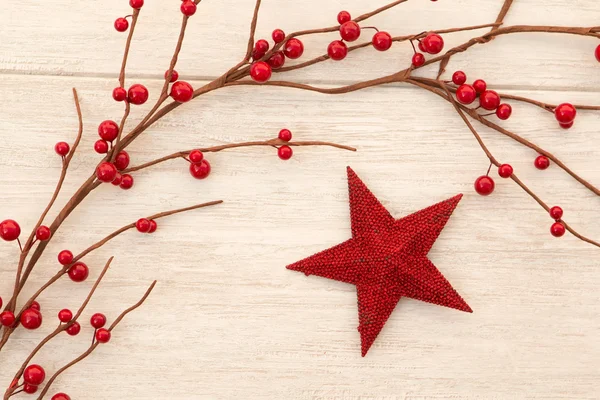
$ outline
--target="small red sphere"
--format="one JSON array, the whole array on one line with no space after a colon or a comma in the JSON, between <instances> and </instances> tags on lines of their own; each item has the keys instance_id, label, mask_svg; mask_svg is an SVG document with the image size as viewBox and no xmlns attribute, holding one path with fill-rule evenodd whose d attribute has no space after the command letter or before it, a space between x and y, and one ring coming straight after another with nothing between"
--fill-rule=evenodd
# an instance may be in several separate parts
<instances>
[{"instance_id":1,"label":"small red sphere","mask_svg":"<svg viewBox=\"0 0 600 400\"><path fill-rule=\"evenodd\" d=\"M293 151L291 147L286 145L285 145L278 148L278 157L283 160L289 160L293 155Z\"/></svg>"},{"instance_id":2,"label":"small red sphere","mask_svg":"<svg viewBox=\"0 0 600 400\"><path fill-rule=\"evenodd\" d=\"M132 8L137 9L141 9L144 4L144 0L130 0L129 3Z\"/></svg>"},{"instance_id":3,"label":"small red sphere","mask_svg":"<svg viewBox=\"0 0 600 400\"><path fill-rule=\"evenodd\" d=\"M192 86L188 83L184 81L176 81L172 86L170 96L176 101L182 103L188 102L188 101L192 100L194 94L194 90Z\"/></svg>"},{"instance_id":4,"label":"small red sphere","mask_svg":"<svg viewBox=\"0 0 600 400\"><path fill-rule=\"evenodd\" d=\"M470 85L466 84L463 84L457 88L456 95L457 100L461 103L467 105L473 103L476 97L476 92L474 88Z\"/></svg>"},{"instance_id":5,"label":"small red sphere","mask_svg":"<svg viewBox=\"0 0 600 400\"><path fill-rule=\"evenodd\" d=\"M264 54L269 50L270 46L268 41L263 39L260 39L255 43L254 48L257 53L261 53Z\"/></svg>"},{"instance_id":6,"label":"small red sphere","mask_svg":"<svg viewBox=\"0 0 600 400\"><path fill-rule=\"evenodd\" d=\"M564 124L568 124L574 121L577 113L576 108L572 104L564 103L557 106L554 111L556 120L560 123Z\"/></svg>"},{"instance_id":7,"label":"small red sphere","mask_svg":"<svg viewBox=\"0 0 600 400\"><path fill-rule=\"evenodd\" d=\"M1 295L0 298L0 308L2 308L3 302Z\"/></svg>"},{"instance_id":8,"label":"small red sphere","mask_svg":"<svg viewBox=\"0 0 600 400\"><path fill-rule=\"evenodd\" d=\"M116 176L117 170L114 164L107 162L101 162L98 166L96 170L96 175L99 180L106 183L112 182Z\"/></svg>"},{"instance_id":9,"label":"small red sphere","mask_svg":"<svg viewBox=\"0 0 600 400\"><path fill-rule=\"evenodd\" d=\"M429 33L423 40L423 45L427 52L431 54L436 54L440 53L443 49L444 45L444 41L442 37L438 34L434 33Z\"/></svg>"},{"instance_id":10,"label":"small red sphere","mask_svg":"<svg viewBox=\"0 0 600 400\"><path fill-rule=\"evenodd\" d=\"M550 231L551 233L554 237L561 237L565 234L566 230L565 226L560 222L556 222L551 225Z\"/></svg>"},{"instance_id":11,"label":"small red sphere","mask_svg":"<svg viewBox=\"0 0 600 400\"><path fill-rule=\"evenodd\" d=\"M30 308L22 312L20 319L21 324L28 330L34 330L39 328L42 324L42 314L37 310Z\"/></svg>"},{"instance_id":12,"label":"small red sphere","mask_svg":"<svg viewBox=\"0 0 600 400\"><path fill-rule=\"evenodd\" d=\"M86 280L89 274L89 269L86 264L82 263L83 262L78 262L69 268L68 273L69 276L71 280L78 283L82 282Z\"/></svg>"},{"instance_id":13,"label":"small red sphere","mask_svg":"<svg viewBox=\"0 0 600 400\"><path fill-rule=\"evenodd\" d=\"M29 307L29 308L34 310L41 311L41 307L38 301L33 301Z\"/></svg>"},{"instance_id":14,"label":"small red sphere","mask_svg":"<svg viewBox=\"0 0 600 400\"><path fill-rule=\"evenodd\" d=\"M133 177L129 174L123 174L119 185L121 189L127 190L131 189L134 183L134 181Z\"/></svg>"},{"instance_id":15,"label":"small red sphere","mask_svg":"<svg viewBox=\"0 0 600 400\"><path fill-rule=\"evenodd\" d=\"M536 168L540 170L544 170L548 168L550 165L550 161L546 156L540 155L534 160L534 164Z\"/></svg>"},{"instance_id":16,"label":"small red sphere","mask_svg":"<svg viewBox=\"0 0 600 400\"><path fill-rule=\"evenodd\" d=\"M57 393L50 399L53 400L71 400L70 396L64 393Z\"/></svg>"},{"instance_id":17,"label":"small red sphere","mask_svg":"<svg viewBox=\"0 0 600 400\"><path fill-rule=\"evenodd\" d=\"M267 62L271 67L271 68L275 70L281 68L285 63L285 56L283 52L284 51L276 51L267 61Z\"/></svg>"},{"instance_id":18,"label":"small red sphere","mask_svg":"<svg viewBox=\"0 0 600 400\"><path fill-rule=\"evenodd\" d=\"M474 182L474 187L477 193L483 196L487 196L491 194L494 190L495 184L492 178L486 175L487 176L481 176Z\"/></svg>"},{"instance_id":19,"label":"small red sphere","mask_svg":"<svg viewBox=\"0 0 600 400\"><path fill-rule=\"evenodd\" d=\"M600 62L600 45L598 45L595 50L595 56L598 62Z\"/></svg>"},{"instance_id":20,"label":"small red sphere","mask_svg":"<svg viewBox=\"0 0 600 400\"><path fill-rule=\"evenodd\" d=\"M561 219L563 215L563 210L562 208L558 206L553 206L549 211L550 216L554 219L557 220Z\"/></svg>"},{"instance_id":21,"label":"small red sphere","mask_svg":"<svg viewBox=\"0 0 600 400\"><path fill-rule=\"evenodd\" d=\"M72 263L74 257L72 252L68 250L64 250L59 253L57 258L58 258L59 263L64 266L68 265Z\"/></svg>"},{"instance_id":22,"label":"small red sphere","mask_svg":"<svg viewBox=\"0 0 600 400\"><path fill-rule=\"evenodd\" d=\"M303 42L296 38L291 38L285 43L284 48L284 53L287 58L294 59L301 57L304 51L304 47Z\"/></svg>"},{"instance_id":23,"label":"small red sphere","mask_svg":"<svg viewBox=\"0 0 600 400\"><path fill-rule=\"evenodd\" d=\"M574 121L569 122L571 123L559 123L559 126L564 129L568 129L572 127L574 125Z\"/></svg>"},{"instance_id":24,"label":"small red sphere","mask_svg":"<svg viewBox=\"0 0 600 400\"><path fill-rule=\"evenodd\" d=\"M419 40L418 43L418 47L421 52L426 53L427 53L427 49L425 47L423 40Z\"/></svg>"},{"instance_id":25,"label":"small red sphere","mask_svg":"<svg viewBox=\"0 0 600 400\"><path fill-rule=\"evenodd\" d=\"M150 231L149 229L148 233L154 233L157 229L157 224L154 220L150 220Z\"/></svg>"},{"instance_id":26,"label":"small red sphere","mask_svg":"<svg viewBox=\"0 0 600 400\"><path fill-rule=\"evenodd\" d=\"M380 31L375 34L372 39L372 43L375 49L381 51L385 51L391 48L393 42L392 37L388 32Z\"/></svg>"},{"instance_id":27,"label":"small red sphere","mask_svg":"<svg viewBox=\"0 0 600 400\"><path fill-rule=\"evenodd\" d=\"M204 158L204 154L199 150L192 150L189 155L189 160L194 164L196 164L201 163Z\"/></svg>"},{"instance_id":28,"label":"small red sphere","mask_svg":"<svg viewBox=\"0 0 600 400\"><path fill-rule=\"evenodd\" d=\"M487 85L485 81L481 79L478 79L474 81L472 85L476 91L476 92L480 94L484 92L487 88Z\"/></svg>"},{"instance_id":29,"label":"small red sphere","mask_svg":"<svg viewBox=\"0 0 600 400\"><path fill-rule=\"evenodd\" d=\"M127 152L123 150L119 152L115 158L114 164L118 171L122 171L128 167L130 162L130 158Z\"/></svg>"},{"instance_id":30,"label":"small red sphere","mask_svg":"<svg viewBox=\"0 0 600 400\"><path fill-rule=\"evenodd\" d=\"M79 323L78 322L74 322L73 324L66 329L67 334L71 336L75 336L80 333L81 327Z\"/></svg>"},{"instance_id":31,"label":"small red sphere","mask_svg":"<svg viewBox=\"0 0 600 400\"><path fill-rule=\"evenodd\" d=\"M3 240L8 241L13 241L17 239L20 235L21 229L18 223L14 220L8 219L0 222L0 236Z\"/></svg>"},{"instance_id":32,"label":"small red sphere","mask_svg":"<svg viewBox=\"0 0 600 400\"><path fill-rule=\"evenodd\" d=\"M480 94L479 100L481 107L488 111L496 110L500 104L501 99L499 95L494 91L490 90L486 90Z\"/></svg>"},{"instance_id":33,"label":"small red sphere","mask_svg":"<svg viewBox=\"0 0 600 400\"><path fill-rule=\"evenodd\" d=\"M275 43L278 44L284 41L285 37L285 34L283 30L279 29L275 29L272 33L272 38Z\"/></svg>"},{"instance_id":34,"label":"small red sphere","mask_svg":"<svg viewBox=\"0 0 600 400\"><path fill-rule=\"evenodd\" d=\"M348 42L352 42L356 40L360 37L361 32L361 28L356 22L352 21L347 21L340 26L339 31L342 39Z\"/></svg>"},{"instance_id":35,"label":"small red sphere","mask_svg":"<svg viewBox=\"0 0 600 400\"><path fill-rule=\"evenodd\" d=\"M13 325L16 319L14 313L10 311L5 311L1 313L0 314L0 323L2 326L9 327Z\"/></svg>"},{"instance_id":36,"label":"small red sphere","mask_svg":"<svg viewBox=\"0 0 600 400\"><path fill-rule=\"evenodd\" d=\"M94 143L94 149L97 153L101 154L105 154L108 152L109 146L107 142L104 140L100 139Z\"/></svg>"},{"instance_id":37,"label":"small red sphere","mask_svg":"<svg viewBox=\"0 0 600 400\"><path fill-rule=\"evenodd\" d=\"M27 393L28 394L33 394L37 392L38 388L38 386L25 383L23 387L23 392Z\"/></svg>"},{"instance_id":38,"label":"small red sphere","mask_svg":"<svg viewBox=\"0 0 600 400\"><path fill-rule=\"evenodd\" d=\"M278 138L283 141L288 142L292 139L292 132L288 129L283 129L279 131Z\"/></svg>"},{"instance_id":39,"label":"small red sphere","mask_svg":"<svg viewBox=\"0 0 600 400\"><path fill-rule=\"evenodd\" d=\"M179 75L177 71L173 69L170 80L171 83L175 82L179 79ZM169 70L167 70L164 75L165 79L167 79L169 75Z\"/></svg>"},{"instance_id":40,"label":"small red sphere","mask_svg":"<svg viewBox=\"0 0 600 400\"><path fill-rule=\"evenodd\" d=\"M50 229L46 226L41 225L36 231L36 238L41 241L45 241L49 239L51 237L51 233Z\"/></svg>"},{"instance_id":41,"label":"small red sphere","mask_svg":"<svg viewBox=\"0 0 600 400\"><path fill-rule=\"evenodd\" d=\"M34 364L27 366L23 373L23 380L28 384L37 386L43 383L46 377L45 370L41 366Z\"/></svg>"},{"instance_id":42,"label":"small red sphere","mask_svg":"<svg viewBox=\"0 0 600 400\"><path fill-rule=\"evenodd\" d=\"M467 78L466 74L462 71L461 72L460 70L453 73L452 79L453 83L457 85L461 85L465 83L467 79Z\"/></svg>"},{"instance_id":43,"label":"small red sphere","mask_svg":"<svg viewBox=\"0 0 600 400\"><path fill-rule=\"evenodd\" d=\"M95 329L99 329L104 327L107 321L106 316L101 313L97 313L91 316L90 322L91 326L95 328Z\"/></svg>"},{"instance_id":44,"label":"small red sphere","mask_svg":"<svg viewBox=\"0 0 600 400\"><path fill-rule=\"evenodd\" d=\"M259 51L255 49L252 52L252 59L255 61L257 61L261 59L265 56L265 53Z\"/></svg>"},{"instance_id":45,"label":"small red sphere","mask_svg":"<svg viewBox=\"0 0 600 400\"><path fill-rule=\"evenodd\" d=\"M71 321L73 317L73 313L68 309L64 309L59 311L58 316L59 320L63 323L66 323Z\"/></svg>"},{"instance_id":46,"label":"small red sphere","mask_svg":"<svg viewBox=\"0 0 600 400\"><path fill-rule=\"evenodd\" d=\"M111 332L106 329L102 328L100 330L99 328L95 335L96 340L101 343L106 343L110 341L111 337Z\"/></svg>"},{"instance_id":47,"label":"small red sphere","mask_svg":"<svg viewBox=\"0 0 600 400\"><path fill-rule=\"evenodd\" d=\"M116 122L110 120L106 120L101 123L98 128L98 133L100 137L104 140L111 142L117 138L119 131L119 127Z\"/></svg>"},{"instance_id":48,"label":"small red sphere","mask_svg":"<svg viewBox=\"0 0 600 400\"><path fill-rule=\"evenodd\" d=\"M351 15L349 12L345 11L340 11L337 16L337 20L340 25L350 21L351 19Z\"/></svg>"},{"instance_id":49,"label":"small red sphere","mask_svg":"<svg viewBox=\"0 0 600 400\"><path fill-rule=\"evenodd\" d=\"M55 146L55 152L59 155L64 157L65 156L69 154L70 148L69 144L65 142L58 142Z\"/></svg>"},{"instance_id":50,"label":"small red sphere","mask_svg":"<svg viewBox=\"0 0 600 400\"><path fill-rule=\"evenodd\" d=\"M125 101L127 98L127 92L124 88L120 87L116 87L118 88L113 89L112 95L114 100L120 102Z\"/></svg>"},{"instance_id":51,"label":"small red sphere","mask_svg":"<svg viewBox=\"0 0 600 400\"><path fill-rule=\"evenodd\" d=\"M197 179L204 179L210 175L211 169L210 163L206 160L204 159L198 164L190 164L189 170L192 176Z\"/></svg>"},{"instance_id":52,"label":"small red sphere","mask_svg":"<svg viewBox=\"0 0 600 400\"><path fill-rule=\"evenodd\" d=\"M121 173L117 172L117 173L114 180L110 183L115 186L119 186L122 181L122 177Z\"/></svg>"},{"instance_id":53,"label":"small red sphere","mask_svg":"<svg viewBox=\"0 0 600 400\"><path fill-rule=\"evenodd\" d=\"M149 231L150 227L150 222L148 219L144 218L140 218L136 223L136 228L139 232L143 233L147 233Z\"/></svg>"},{"instance_id":54,"label":"small red sphere","mask_svg":"<svg viewBox=\"0 0 600 400\"><path fill-rule=\"evenodd\" d=\"M502 120L506 120L511 116L512 112L512 108L509 104L503 103L504 104L500 104L496 110L496 114L498 118Z\"/></svg>"},{"instance_id":55,"label":"small red sphere","mask_svg":"<svg viewBox=\"0 0 600 400\"><path fill-rule=\"evenodd\" d=\"M415 53L412 58L412 65L417 68L423 66L425 62L425 58L423 54L421 53Z\"/></svg>"},{"instance_id":56,"label":"small red sphere","mask_svg":"<svg viewBox=\"0 0 600 400\"><path fill-rule=\"evenodd\" d=\"M197 10L197 6L193 1L189 0L184 0L186 1L183 1L180 7L181 12L185 15L189 17L194 15L195 14Z\"/></svg>"},{"instance_id":57,"label":"small red sphere","mask_svg":"<svg viewBox=\"0 0 600 400\"><path fill-rule=\"evenodd\" d=\"M144 86L140 84L134 84L129 88L128 93L128 97L131 104L138 105L142 105L147 101L149 97L149 93L148 89Z\"/></svg>"},{"instance_id":58,"label":"small red sphere","mask_svg":"<svg viewBox=\"0 0 600 400\"><path fill-rule=\"evenodd\" d=\"M263 61L254 62L251 66L250 71L251 78L256 82L263 83L269 80L272 74L272 70L269 64Z\"/></svg>"},{"instance_id":59,"label":"small red sphere","mask_svg":"<svg viewBox=\"0 0 600 400\"><path fill-rule=\"evenodd\" d=\"M339 61L344 59L348 55L348 50L347 46L343 41L339 40L335 40L328 45L327 52L329 57L333 60Z\"/></svg>"},{"instance_id":60,"label":"small red sphere","mask_svg":"<svg viewBox=\"0 0 600 400\"><path fill-rule=\"evenodd\" d=\"M127 31L128 27L129 27L129 23L127 19L122 17L116 19L114 25L115 29L119 32L123 32Z\"/></svg>"},{"instance_id":61,"label":"small red sphere","mask_svg":"<svg viewBox=\"0 0 600 400\"><path fill-rule=\"evenodd\" d=\"M498 173L500 177L505 178L509 178L512 176L513 172L513 168L511 165L507 164L502 164L498 169Z\"/></svg>"}]
</instances>

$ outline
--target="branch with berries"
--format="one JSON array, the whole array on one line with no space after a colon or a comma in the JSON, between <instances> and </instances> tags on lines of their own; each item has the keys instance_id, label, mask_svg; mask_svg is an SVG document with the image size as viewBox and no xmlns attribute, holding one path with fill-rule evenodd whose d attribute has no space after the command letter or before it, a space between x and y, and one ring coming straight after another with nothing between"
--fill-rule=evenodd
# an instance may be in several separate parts
<instances>
[{"instance_id":1,"label":"branch with berries","mask_svg":"<svg viewBox=\"0 0 600 400\"><path fill-rule=\"evenodd\" d=\"M337 23L329 27L303 30L287 34L278 28L272 32L272 44L266 39L254 40L262 0L257 0L252 17L246 51L241 60L216 79L198 88L183 80L175 68L184 43L186 28L198 10L199 0L183 0L180 6L182 15L180 31L173 54L164 74L164 83L151 109L134 128L126 132L125 126L134 108L150 101L150 93L144 85L135 83L126 88L127 63L137 23L143 10L144 0L130 0L131 14L117 19L114 24L116 30L127 34L117 87L112 92L113 99L124 104L124 110L119 122L109 119L98 125L99 138L93 149L103 157L95 169L60 210L52 222L45 224L49 211L54 207L70 165L83 135L83 119L77 91L73 91L79 123L77 137L71 146L66 142L59 142L54 148L62 161L61 175L50 201L25 241L20 240L21 228L15 220L5 220L0 223L0 237L6 241L17 241L20 250L15 276L14 288L0 316L1 331L0 352L15 332L40 328L43 320L39 298L45 290L58 280L67 276L74 282L86 282L90 271L83 258L127 230L135 229L141 233L154 233L158 227L157 220L178 213L216 205L222 201L214 201L144 217L120 228L76 255L67 249L58 254L59 270L18 308L20 296L53 235L75 209L101 184L111 184L125 190L134 188L134 174L153 166L168 161L183 161L194 179L206 179L213 172L207 158L210 153L253 146L276 148L280 159L289 160L295 147L324 146L353 151L353 147L322 141L294 141L290 130L282 129L276 138L184 150L133 166L126 148L155 123L175 109L213 91L236 86L276 86L317 92L325 94L342 94L388 84L409 84L435 94L450 104L478 142L490 162L488 172L475 180L475 190L482 195L490 195L496 186L490 174L492 166L497 166L499 177L510 178L544 208L553 220L550 233L560 237L567 231L582 240L599 247L600 243L582 235L563 220L563 210L558 206L550 207L522 182L508 163L502 163L492 155L471 121L482 124L539 153L534 163L538 169L546 169L553 163L595 194L600 195L599 189L576 173L554 155L517 134L502 127L494 118L502 121L511 118L514 106L501 100L534 105L553 113L560 126L567 129L573 126L577 111L599 111L600 106L562 104L554 105L523 97L496 93L481 78L467 84L467 75L461 71L454 72L450 80L441 79L451 57L477 45L484 45L500 35L534 32L566 34L600 38L600 27L570 27L523 25L505 26L504 21L512 6L513 0L505 0L495 21L486 24L414 33L395 36L371 26L361 26L362 22L409 0L398 0L355 18L345 10L337 15ZM392 74L335 88L327 88L271 78L330 60L338 62L344 60L350 52L370 47L382 52L403 43L412 47L413 55L404 68ZM16 371L14 378L4 395L5 400L20 392L39 393L39 399L44 397L58 375L91 354L97 346L110 340L112 331L125 315L141 305L154 288L154 282L141 300L118 317L109 328L104 328L108 319L101 313L94 314L90 320L94 333L90 348L80 356L56 372L44 385L46 372L39 364L32 364L33 360L50 340L64 332L74 336L80 332L80 317L110 265L111 258L78 311L62 310L58 315L59 326L39 343ZM299 62L304 53L303 36L338 32L340 38L331 42L322 56ZM444 52L444 35L483 29L488 31ZM439 65L436 77L426 78L414 76L413 72L433 63ZM367 29L376 31L369 40L359 42ZM57 392L52 400L67 400L70 396ZM600 45L594 52L600 62Z\"/></svg>"}]
</instances>

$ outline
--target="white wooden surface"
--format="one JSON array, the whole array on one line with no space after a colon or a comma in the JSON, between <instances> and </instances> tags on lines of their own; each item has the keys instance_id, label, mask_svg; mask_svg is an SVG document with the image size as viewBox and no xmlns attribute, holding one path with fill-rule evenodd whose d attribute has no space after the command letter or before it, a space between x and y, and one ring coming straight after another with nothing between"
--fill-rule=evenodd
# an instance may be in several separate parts
<instances>
[{"instance_id":1,"label":"white wooden surface","mask_svg":"<svg viewBox=\"0 0 600 400\"><path fill-rule=\"evenodd\" d=\"M272 149L237 150L209 156L214 173L204 182L192 181L183 162L174 161L136 175L136 188L129 193L102 186L62 226L31 279L28 294L56 270L55 253L66 247L78 252L116 228L149 213L222 198L224 205L166 219L152 237L129 232L87 258L94 278L106 259L115 254L116 260L86 314L101 311L112 317L136 301L153 278L160 282L145 306L122 322L111 342L58 380L56 386L76 399L101 398L154 399L411 399L599 399L600 370L600 251L569 236L556 240L549 235L550 218L512 182L498 179L494 195L483 199L472 191L472 181L487 169L486 157L449 105L417 89L396 85L335 97L275 88L235 88L212 93L167 116L138 140L130 151L135 163L194 146L271 138L283 126L291 128L296 138L329 140L359 147L357 154L326 148L299 148L290 162L281 162ZM47 2L4 2L0 16L0 217L17 219L25 230L32 226L53 190L61 165L51 149L56 141L75 139L76 123L70 88L80 89L86 134L59 202L64 201L99 160L91 149L97 124L106 118L118 119L123 111L111 98L125 37L111 29L115 17L129 13L126 0L105 0L101 4L60 0ZM466 195L429 256L475 311L471 315L403 298L366 358L360 358L355 287L288 271L285 265L340 242L350 236L345 166L350 164L397 218L460 192ZM462 68L496 88L553 102L600 103L600 65L593 59L594 39L513 34L454 58L448 69ZM253 0L204 1L192 21L178 67L183 77L199 85L237 62L244 48ZM566 220L586 235L600 239L599 200L555 167L541 173L532 167L534 153L493 132L480 129L496 156L514 165L521 178L549 203L563 205ZM600 113L581 113L573 130L560 131L551 117L532 107L514 104L514 117L504 124L554 152L588 180L600 186ZM147 1L132 50L129 82L143 82L156 94L179 28L178 1ZM431 2L414 0L372 21L395 34L493 22L502 2L469 0ZM290 30L331 25L342 7L357 15L385 3L354 0L288 2L265 0L258 33L266 36L275 26ZM411 51L406 43L383 55L367 49L338 64L330 62L288 76L295 81L334 86L405 68ZM92 283L78 285L62 280L40 298L46 319L42 330L15 334L6 352L0 354L0 387L4 388L25 355L54 325L54 314L63 307L77 308ZM598 26L600 7L595 0L517 0L506 23ZM87 326L78 338L59 337L35 359L52 373L87 347L91 330ZM0 297L9 295L17 254L15 245L0 245ZM307 54L319 54L334 35L307 39ZM469 33L446 38L450 45L465 41ZM129 126L140 120L145 107L137 108Z\"/></svg>"}]
</instances>

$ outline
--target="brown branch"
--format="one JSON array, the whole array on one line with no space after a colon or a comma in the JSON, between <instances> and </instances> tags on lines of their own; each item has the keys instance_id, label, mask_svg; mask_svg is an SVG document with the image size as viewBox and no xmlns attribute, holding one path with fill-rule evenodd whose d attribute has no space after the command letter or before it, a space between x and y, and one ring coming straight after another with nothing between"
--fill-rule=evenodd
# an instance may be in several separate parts
<instances>
[{"instance_id":1,"label":"brown branch","mask_svg":"<svg viewBox=\"0 0 600 400\"><path fill-rule=\"evenodd\" d=\"M120 71L119 78L120 87L125 88L125 71L131 44L138 18L141 9L134 9L132 17L132 20L127 39L124 52L122 63Z\"/></svg>"},{"instance_id":2,"label":"brown branch","mask_svg":"<svg viewBox=\"0 0 600 400\"><path fill-rule=\"evenodd\" d=\"M496 22L498 24L502 24L511 6L512 6L513 0L505 0L503 6L500 11L497 17ZM491 32L492 32L498 29L498 26L491 28Z\"/></svg>"}]
</instances>

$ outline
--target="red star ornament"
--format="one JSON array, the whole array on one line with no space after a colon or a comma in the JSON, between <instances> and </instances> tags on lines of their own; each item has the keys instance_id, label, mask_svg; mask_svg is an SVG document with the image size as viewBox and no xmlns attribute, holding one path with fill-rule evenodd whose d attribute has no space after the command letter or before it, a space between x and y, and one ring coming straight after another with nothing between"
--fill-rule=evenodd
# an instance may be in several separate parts
<instances>
[{"instance_id":1,"label":"red star ornament","mask_svg":"<svg viewBox=\"0 0 600 400\"><path fill-rule=\"evenodd\" d=\"M429 259L427 255L461 198L461 194L400 219L395 220L349 166L348 177L352 238L331 248L288 266L292 270L353 284L357 286L359 323L358 330L361 336L361 349L363 358L382 329L401 297L407 297L468 312L472 310Z\"/></svg>"}]
</instances>

